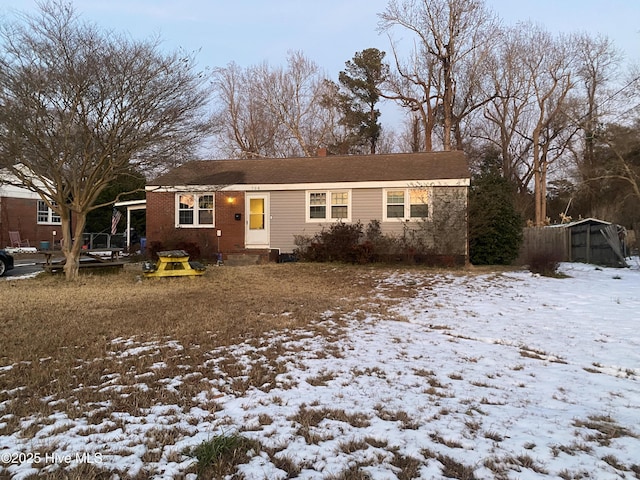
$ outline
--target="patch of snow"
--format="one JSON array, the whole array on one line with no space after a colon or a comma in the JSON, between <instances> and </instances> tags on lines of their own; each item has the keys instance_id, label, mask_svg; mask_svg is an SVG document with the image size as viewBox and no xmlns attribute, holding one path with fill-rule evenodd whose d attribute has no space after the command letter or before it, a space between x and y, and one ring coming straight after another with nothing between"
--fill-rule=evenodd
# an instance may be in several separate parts
<instances>
[{"instance_id":1,"label":"patch of snow","mask_svg":"<svg viewBox=\"0 0 640 480\"><path fill-rule=\"evenodd\" d=\"M180 454L221 433L238 432L277 452L273 456L299 465L298 479L319 479L338 475L358 464L373 480L396 479L400 471L396 461L400 456L417 460L421 478L443 478L443 463L450 459L470 469L478 479L492 479L498 466L519 479L557 478L563 472L586 472L591 479L619 478L629 474L618 470L602 459L614 458L626 468L640 464L640 269L618 270L578 264L561 264L561 270L568 278L546 278L521 271L480 275L452 273L432 274L399 270L380 283L374 303L394 297L394 289L401 288L404 294L386 318L370 314L327 312L321 320L331 327L332 317L339 315L350 324L337 342L294 331L273 332L258 343L247 342L211 352L202 370L158 381L172 394L180 394L184 382L196 378L203 389L193 394L190 408L171 404L140 408L140 413L110 412L99 424L89 424L85 418L72 419L57 411L46 419L48 424L29 439L18 434L0 436L0 452L28 452L35 445L54 445L59 456L86 452L100 459L102 469L159 479L182 475L194 460ZM256 365L267 364L268 349L278 345L284 370L275 377L275 384L238 392L220 365L233 359L244 376ZM172 339L154 342L118 338L112 341L115 359L185 349ZM248 480L289 478L265 452L257 452L237 471ZM165 431L181 432L147 461L149 435ZM117 374L105 374L96 388L122 389L124 395L147 384L120 386ZM5 467L11 478L26 478L34 473L33 462L24 461ZM599 442L597 424L625 432ZM150 373L161 376L164 362L154 362L150 372L136 372L138 382ZM301 412L322 414L321 421L305 426ZM11 421L0 401L0 425ZM32 426L38 419L21 419L23 429ZM220 411L210 409L213 400Z\"/></svg>"}]
</instances>

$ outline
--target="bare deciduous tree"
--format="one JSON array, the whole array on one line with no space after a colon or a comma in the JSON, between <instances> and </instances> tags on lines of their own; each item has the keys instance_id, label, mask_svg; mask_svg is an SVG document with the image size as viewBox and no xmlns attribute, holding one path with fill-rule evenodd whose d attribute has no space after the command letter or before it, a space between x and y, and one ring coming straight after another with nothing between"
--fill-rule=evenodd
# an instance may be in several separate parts
<instances>
[{"instance_id":1,"label":"bare deciduous tree","mask_svg":"<svg viewBox=\"0 0 640 480\"><path fill-rule=\"evenodd\" d=\"M410 133L410 151L433 151L433 134L437 121L436 113L441 100L439 95L441 78L439 65L429 56L421 56L414 50L409 61L402 62L399 58L395 46L393 50L395 62L396 73L390 73L385 84L386 93L382 93L382 97L395 101L411 112Z\"/></svg>"},{"instance_id":2,"label":"bare deciduous tree","mask_svg":"<svg viewBox=\"0 0 640 480\"><path fill-rule=\"evenodd\" d=\"M133 163L138 169L157 169L194 148L204 132L205 123L202 113L208 99L204 76L194 71L193 56L177 54L163 55L158 52L159 40L134 41L126 37L100 31L94 25L83 22L71 7L61 2L42 3L38 14L21 16L15 22L4 24L0 34L0 162L28 188L36 192L62 220L63 251L66 258L65 273L68 280L77 278L86 213L101 206L96 204L97 197L117 176L128 172Z\"/></svg>"},{"instance_id":3,"label":"bare deciduous tree","mask_svg":"<svg viewBox=\"0 0 640 480\"><path fill-rule=\"evenodd\" d=\"M584 33L576 36L576 53L578 58L576 75L579 80L579 93L576 103L576 107L572 115L576 124L580 127L582 134L582 144L578 146L574 160L577 172L578 191L577 196L582 200L583 204L593 214L603 206L603 202L601 198L602 185L590 179L599 176L600 159L596 157L595 150L597 139L601 132L604 121L614 109L618 99L616 94L624 91L611 92L611 87L614 83L614 79L618 76L621 57L619 52L608 37L592 36ZM619 99L623 98L621 94Z\"/></svg>"},{"instance_id":4,"label":"bare deciduous tree","mask_svg":"<svg viewBox=\"0 0 640 480\"><path fill-rule=\"evenodd\" d=\"M262 102L256 91L260 88L254 70L244 70L233 62L225 68L214 69L213 80L214 89L222 106L215 116L215 124L218 142L218 149L223 156L231 158L251 158L269 156L276 156L276 140L278 132L278 122L273 118L267 105Z\"/></svg>"},{"instance_id":5,"label":"bare deciduous tree","mask_svg":"<svg viewBox=\"0 0 640 480\"><path fill-rule=\"evenodd\" d=\"M577 68L576 75L582 82L586 104L586 110L579 119L584 132L585 140L583 156L586 167L592 166L594 161L594 139L602 116L606 115L607 107L604 96L608 85L617 71L622 57L609 38L600 36L594 37L584 33L575 37L575 44L577 51Z\"/></svg>"},{"instance_id":6,"label":"bare deciduous tree","mask_svg":"<svg viewBox=\"0 0 640 480\"><path fill-rule=\"evenodd\" d=\"M432 57L438 63L441 89L439 95L441 99L443 132L443 150L451 150L453 145L457 148L462 146L455 143L453 135L458 129L468 107L459 108L457 115L455 110L458 84L465 81L462 70L471 71L470 66L471 58L481 59L483 55L477 55L476 50L488 47L494 36L494 17L486 8L482 0L390 0L385 11L380 14L380 30L387 31L396 26L404 28L415 34L419 40L418 49L419 55ZM463 69L462 65L466 60L467 66Z\"/></svg>"},{"instance_id":7,"label":"bare deciduous tree","mask_svg":"<svg viewBox=\"0 0 640 480\"><path fill-rule=\"evenodd\" d=\"M529 131L528 123L532 90L532 80L521 67L523 63L522 57L528 47L526 40L518 27L503 30L501 43L488 63L493 79L493 90L495 94L483 110L484 121L479 122L476 134L500 152L503 176L516 185L520 193L526 192L532 176L532 168L526 163L531 153L531 139L522 133Z\"/></svg>"},{"instance_id":8,"label":"bare deciduous tree","mask_svg":"<svg viewBox=\"0 0 640 480\"><path fill-rule=\"evenodd\" d=\"M574 72L575 68L574 56L569 39L562 36L555 38L547 32L535 26L530 26L530 47L524 57L523 68L532 81L533 104L536 108L531 133L534 191L535 225L542 226L546 220L546 197L547 177L549 166L560 155L550 156L552 141L557 138L560 130L558 124L562 117L566 117L566 102L569 94L575 86Z\"/></svg>"},{"instance_id":9,"label":"bare deciduous tree","mask_svg":"<svg viewBox=\"0 0 640 480\"><path fill-rule=\"evenodd\" d=\"M485 139L501 151L504 175L516 184L521 193L526 192L533 181L535 225L542 225L546 219L546 191L547 179L551 166L566 153L577 130L568 113L570 95L575 89L575 48L571 37L555 37L539 27L531 24L520 24L515 29L505 30L504 39L491 65L494 86L496 94L483 111L485 120L490 122L483 127Z\"/></svg>"},{"instance_id":10,"label":"bare deciduous tree","mask_svg":"<svg viewBox=\"0 0 640 480\"><path fill-rule=\"evenodd\" d=\"M233 64L225 68L219 68L214 73L214 84L221 103L217 117L222 143L225 147L223 155L237 157L273 157L312 156L335 133L336 123L335 112L331 112L324 100L331 92L324 76L317 65L298 52L290 52L286 67L271 67L266 63L243 70Z\"/></svg>"},{"instance_id":11,"label":"bare deciduous tree","mask_svg":"<svg viewBox=\"0 0 640 480\"><path fill-rule=\"evenodd\" d=\"M635 206L640 202L640 142L638 134L640 127L640 119L636 119L635 123L631 126L626 126L611 124L594 138L596 153L600 161L593 174L587 181L597 184L601 187L615 192L615 201L619 207L629 199L633 199Z\"/></svg>"}]
</instances>

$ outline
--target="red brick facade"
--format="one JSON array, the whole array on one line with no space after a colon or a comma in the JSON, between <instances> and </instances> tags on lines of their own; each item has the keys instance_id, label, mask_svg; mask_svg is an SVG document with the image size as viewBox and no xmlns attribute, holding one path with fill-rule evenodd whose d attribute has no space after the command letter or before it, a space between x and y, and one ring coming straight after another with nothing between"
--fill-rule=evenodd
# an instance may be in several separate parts
<instances>
[{"instance_id":1,"label":"red brick facade","mask_svg":"<svg viewBox=\"0 0 640 480\"><path fill-rule=\"evenodd\" d=\"M38 247L42 241L53 242L53 231L57 232L56 241L60 240L62 233L60 224L55 225L45 224L38 224L37 219L37 200L26 198L0 197L0 248L11 246L8 231L18 231L23 241L28 240L32 247Z\"/></svg>"},{"instance_id":2,"label":"red brick facade","mask_svg":"<svg viewBox=\"0 0 640 480\"><path fill-rule=\"evenodd\" d=\"M215 228L190 228L186 227L176 228L176 194L169 192L156 192L148 191L146 197L147 230L146 231L147 245L152 248L156 245L161 244L161 248L170 249L174 248L181 243L193 243L197 245L203 258L214 259L219 251L224 254L244 252L245 226L245 215L244 192L215 192ZM219 230L221 235L217 236Z\"/></svg>"}]
</instances>

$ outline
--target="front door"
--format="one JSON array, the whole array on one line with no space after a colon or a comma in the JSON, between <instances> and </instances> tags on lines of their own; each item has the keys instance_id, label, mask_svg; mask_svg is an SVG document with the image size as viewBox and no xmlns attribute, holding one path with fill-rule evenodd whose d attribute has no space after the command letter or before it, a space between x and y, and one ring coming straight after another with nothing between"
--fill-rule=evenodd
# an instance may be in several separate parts
<instances>
[{"instance_id":1,"label":"front door","mask_svg":"<svg viewBox=\"0 0 640 480\"><path fill-rule=\"evenodd\" d=\"M270 218L269 209L269 193L246 193L246 210L245 214L246 224L246 233L245 244L246 248L269 248L269 222Z\"/></svg>"}]
</instances>

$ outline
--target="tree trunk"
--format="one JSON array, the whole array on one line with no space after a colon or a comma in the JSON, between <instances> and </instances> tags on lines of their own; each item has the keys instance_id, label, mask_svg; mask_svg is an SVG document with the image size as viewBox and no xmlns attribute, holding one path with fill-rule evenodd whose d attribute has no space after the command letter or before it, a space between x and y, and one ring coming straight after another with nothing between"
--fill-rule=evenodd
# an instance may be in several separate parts
<instances>
[{"instance_id":1,"label":"tree trunk","mask_svg":"<svg viewBox=\"0 0 640 480\"><path fill-rule=\"evenodd\" d=\"M420 121L418 117L415 115L412 121L411 144L411 152L416 153L420 151L420 136L419 127Z\"/></svg>"},{"instance_id":2,"label":"tree trunk","mask_svg":"<svg viewBox=\"0 0 640 480\"><path fill-rule=\"evenodd\" d=\"M541 172L540 191L540 215L542 219L543 225L547 223L547 203L546 199L547 191L547 175L548 163L545 156L540 163Z\"/></svg>"},{"instance_id":3,"label":"tree trunk","mask_svg":"<svg viewBox=\"0 0 640 480\"><path fill-rule=\"evenodd\" d=\"M82 214L76 212L75 223L72 229L70 220L73 214L70 211L68 220L63 219L62 230L63 228L63 251L65 258L65 263L64 270L66 280L71 281L77 280L79 273L80 254L83 243L83 233L86 222L86 216L83 212Z\"/></svg>"},{"instance_id":4,"label":"tree trunk","mask_svg":"<svg viewBox=\"0 0 640 480\"><path fill-rule=\"evenodd\" d=\"M448 57L443 60L444 68L443 66L444 84L443 107L443 151L451 151L451 143L453 120L453 104L454 98L452 73Z\"/></svg>"},{"instance_id":5,"label":"tree trunk","mask_svg":"<svg viewBox=\"0 0 640 480\"><path fill-rule=\"evenodd\" d=\"M533 160L534 182L534 199L535 215L534 222L535 226L542 226L543 224L542 209L543 211L542 202L543 202L542 195L542 182L543 180L540 162L540 148L539 141L540 135L539 130L535 129L532 138L533 148Z\"/></svg>"},{"instance_id":6,"label":"tree trunk","mask_svg":"<svg viewBox=\"0 0 640 480\"><path fill-rule=\"evenodd\" d=\"M424 132L425 143L424 147L426 152L433 152L433 131L435 127L435 117L433 113L429 111L429 114L424 116L424 120L425 134Z\"/></svg>"}]
</instances>

